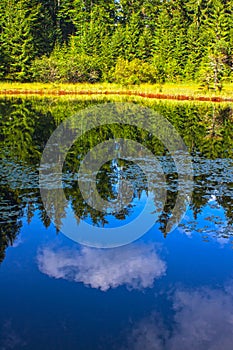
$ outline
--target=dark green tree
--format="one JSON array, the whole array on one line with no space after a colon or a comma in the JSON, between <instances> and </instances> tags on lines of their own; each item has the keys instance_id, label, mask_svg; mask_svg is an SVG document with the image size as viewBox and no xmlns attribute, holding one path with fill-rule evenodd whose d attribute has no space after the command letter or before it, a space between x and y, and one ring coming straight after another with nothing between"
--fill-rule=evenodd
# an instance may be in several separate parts
<instances>
[{"instance_id":1,"label":"dark green tree","mask_svg":"<svg viewBox=\"0 0 233 350\"><path fill-rule=\"evenodd\" d=\"M227 62L229 49L228 35L229 33L229 18L224 1L218 0L210 0L207 8L208 10L205 14L205 18L203 24L203 35L207 44L206 47L206 51L202 62L200 74L203 82L208 88L212 87L215 91L217 90L221 91L223 79L227 76L228 72Z\"/></svg>"},{"instance_id":2,"label":"dark green tree","mask_svg":"<svg viewBox=\"0 0 233 350\"><path fill-rule=\"evenodd\" d=\"M23 81L29 78L30 64L35 56L36 52L34 51L35 47L32 31L32 26L35 21L39 11L39 6L33 7L29 9L27 0L22 0L18 1L14 0L3 0L4 4L4 8L2 8L3 12L4 22L1 23L1 34L2 50L4 55L5 65L5 76L7 79Z\"/></svg>"}]
</instances>

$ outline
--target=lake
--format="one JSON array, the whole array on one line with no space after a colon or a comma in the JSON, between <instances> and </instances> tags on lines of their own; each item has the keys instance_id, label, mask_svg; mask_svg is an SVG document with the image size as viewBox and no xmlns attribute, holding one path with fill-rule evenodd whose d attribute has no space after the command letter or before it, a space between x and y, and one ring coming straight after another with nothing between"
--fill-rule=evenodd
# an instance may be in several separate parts
<instances>
[{"instance_id":1,"label":"lake","mask_svg":"<svg viewBox=\"0 0 233 350\"><path fill-rule=\"evenodd\" d=\"M138 97L83 97L0 98L1 147L0 208L0 350L16 349L121 350L195 350L232 350L233 339L233 104L227 104L146 100Z\"/></svg>"}]
</instances>

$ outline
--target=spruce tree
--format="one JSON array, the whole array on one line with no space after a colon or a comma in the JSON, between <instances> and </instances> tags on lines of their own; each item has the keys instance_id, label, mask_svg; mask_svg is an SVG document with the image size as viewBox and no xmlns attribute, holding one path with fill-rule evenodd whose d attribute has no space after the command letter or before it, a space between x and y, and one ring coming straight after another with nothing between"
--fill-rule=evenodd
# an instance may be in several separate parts
<instances>
[{"instance_id":1,"label":"spruce tree","mask_svg":"<svg viewBox=\"0 0 233 350\"><path fill-rule=\"evenodd\" d=\"M34 47L34 42L32 32L32 25L35 20L39 10L39 7L29 9L27 1L23 0L18 1L14 0L4 0L5 4L4 19L4 23L2 23L1 34L2 48L5 58L6 66L5 77L8 79L23 81L28 78L29 74L30 63L35 56Z\"/></svg>"},{"instance_id":2,"label":"spruce tree","mask_svg":"<svg viewBox=\"0 0 233 350\"><path fill-rule=\"evenodd\" d=\"M142 33L142 26L140 23L140 13L133 13L130 18L127 24L126 24L124 36L125 54L125 59L130 60L140 57L139 48L139 40Z\"/></svg>"},{"instance_id":3,"label":"spruce tree","mask_svg":"<svg viewBox=\"0 0 233 350\"><path fill-rule=\"evenodd\" d=\"M173 80L174 77L179 64L180 63L176 61L175 57L176 43L175 43L178 33L174 31L173 22L173 13L170 9L170 4L165 3L161 5L160 12L157 19L157 25L155 30L154 41L154 50L153 61L161 81L169 80Z\"/></svg>"},{"instance_id":4,"label":"spruce tree","mask_svg":"<svg viewBox=\"0 0 233 350\"><path fill-rule=\"evenodd\" d=\"M143 60L149 60L153 55L154 45L153 34L149 26L145 26L145 27L142 33L139 38L138 45L138 57Z\"/></svg>"},{"instance_id":5,"label":"spruce tree","mask_svg":"<svg viewBox=\"0 0 233 350\"><path fill-rule=\"evenodd\" d=\"M213 90L222 90L222 82L225 75L227 75L227 56L229 44L228 40L229 26L229 19L224 2L220 0L210 0L208 5L208 9L203 25L203 34L207 44L206 47L206 53L203 59L202 67L202 79L205 83L205 68L206 70L206 78L208 82L213 84Z\"/></svg>"}]
</instances>

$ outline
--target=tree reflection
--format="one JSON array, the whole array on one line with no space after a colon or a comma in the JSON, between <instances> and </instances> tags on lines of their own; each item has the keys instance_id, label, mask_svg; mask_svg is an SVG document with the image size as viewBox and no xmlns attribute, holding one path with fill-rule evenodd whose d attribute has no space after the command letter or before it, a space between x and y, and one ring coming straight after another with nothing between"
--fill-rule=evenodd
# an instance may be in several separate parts
<instances>
[{"instance_id":1,"label":"tree reflection","mask_svg":"<svg viewBox=\"0 0 233 350\"><path fill-rule=\"evenodd\" d=\"M21 220L23 213L23 209L22 204L17 194L17 191L13 191L7 186L0 186L0 200L1 206L0 231L0 262L4 261L5 255L5 251L7 247L13 244L17 236L22 225Z\"/></svg>"},{"instance_id":2,"label":"tree reflection","mask_svg":"<svg viewBox=\"0 0 233 350\"><path fill-rule=\"evenodd\" d=\"M64 119L87 107L97 103L97 101L74 100L71 104L69 100L41 99L17 99L0 99L0 123L2 132L0 136L1 148L0 152L1 180L1 222L0 239L1 243L0 252L0 261L4 259L6 247L14 242L20 230L22 216L27 215L28 224L32 220L35 210L39 210L39 217L46 228L50 226L52 217L59 232L62 220L66 215L67 207L56 194L51 192L48 200L51 205L49 216L45 211L39 194L38 183L38 167L42 153L47 141L54 130ZM201 160L233 159L233 119L231 106L187 103L160 103L155 101L151 107L170 121L182 136L190 152L194 157L195 175L194 179L195 183L191 206L195 220L209 201L209 196L218 188L220 193L216 197L217 202L223 208L229 225L233 224L232 209L233 205L232 186L232 164L230 160L226 166L220 166L216 163L209 163ZM63 170L64 176L63 180L65 194L77 218L77 222L81 219L91 220L93 224L102 227L109 224L109 219L107 213L95 210L84 201L77 182L77 174L80 163L88 151L101 142L114 138L123 138L138 141L163 161L167 185L167 200L159 221L161 232L166 233L166 226L177 198L177 175L173 168L168 169L169 155L167 151L159 141L145 130L127 125L112 124L99 127L88 132L74 144L67 155ZM143 193L149 195L145 176L140 170L128 162L119 159L104 164L97 175L97 188L101 197L108 201L115 201L117 194L117 186L119 178L129 180L133 187L133 199L141 199ZM134 209L135 204L131 203L119 212L111 214L117 220L124 221L130 216ZM59 203L59 210L54 211L53 201Z\"/></svg>"}]
</instances>

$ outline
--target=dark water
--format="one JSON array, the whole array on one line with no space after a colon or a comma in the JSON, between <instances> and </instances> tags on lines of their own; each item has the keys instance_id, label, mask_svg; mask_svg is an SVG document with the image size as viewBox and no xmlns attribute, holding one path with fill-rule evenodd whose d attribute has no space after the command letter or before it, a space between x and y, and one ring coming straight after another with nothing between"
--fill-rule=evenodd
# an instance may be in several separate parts
<instances>
[{"instance_id":1,"label":"dark water","mask_svg":"<svg viewBox=\"0 0 233 350\"><path fill-rule=\"evenodd\" d=\"M0 349L39 349L72 349L187 350L201 349L231 350L233 342L233 175L233 115L231 106L222 105L167 103L154 102L152 108L167 118L180 133L192 157L194 172L194 187L190 204L182 220L173 232L167 233L166 228L177 197L177 174L171 157L162 144L148 133L129 126L108 125L91 131L77 141L68 154L63 170L63 185L68 204L67 208L61 203L59 210L47 214L42 201L39 188L39 166L42 152L51 134L61 122L74 113L97 103L96 101L70 101L50 99L39 100L1 99L0 104L1 123L0 236ZM97 176L97 188L102 198L111 201L117 197L119 177L128 179L133 185L133 196L130 204L117 213L104 213L90 207L82 197L77 181L77 170L81 160L90 149L101 141L115 137L122 137L136 140L152 151L160 162L165 175L167 196L163 210L151 229L134 243L113 249L99 249L81 245L70 240L59 231L68 211L73 211L77 217L97 227L118 227L133 220L141 211L146 199L150 196L144 174L136 164L118 159L104 163Z\"/></svg>"}]
</instances>

